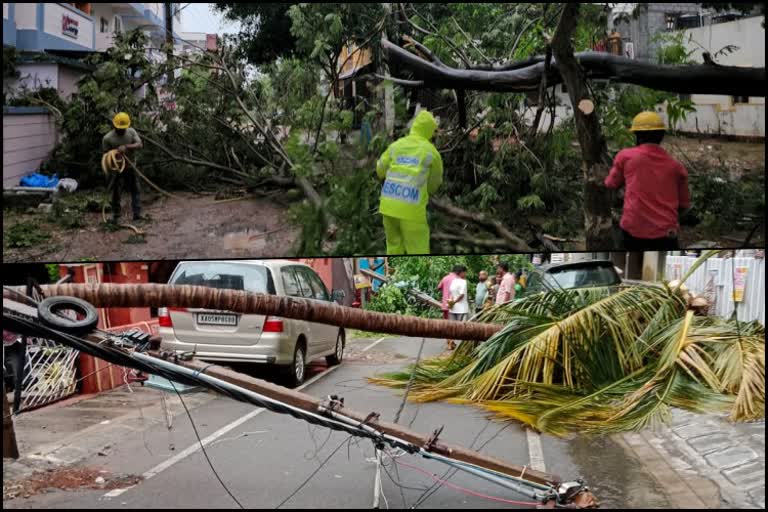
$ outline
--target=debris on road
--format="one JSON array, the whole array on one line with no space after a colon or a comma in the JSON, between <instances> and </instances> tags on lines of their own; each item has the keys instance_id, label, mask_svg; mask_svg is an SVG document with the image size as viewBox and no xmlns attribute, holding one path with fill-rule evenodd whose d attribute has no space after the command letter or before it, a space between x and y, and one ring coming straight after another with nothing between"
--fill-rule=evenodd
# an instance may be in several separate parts
<instances>
[{"instance_id":1,"label":"debris on road","mask_svg":"<svg viewBox=\"0 0 768 512\"><path fill-rule=\"evenodd\" d=\"M112 475L97 467L65 467L44 471L37 471L28 477L3 484L3 500L12 500L18 498L26 498L46 492L50 489L67 490L88 489L97 490L112 490L135 485L142 480L142 476L130 475Z\"/></svg>"}]
</instances>

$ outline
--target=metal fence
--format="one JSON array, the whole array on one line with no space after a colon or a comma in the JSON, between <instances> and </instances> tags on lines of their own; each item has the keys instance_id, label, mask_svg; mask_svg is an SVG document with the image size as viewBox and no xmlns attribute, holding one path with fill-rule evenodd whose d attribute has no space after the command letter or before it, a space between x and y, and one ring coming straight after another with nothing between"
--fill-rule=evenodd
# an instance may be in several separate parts
<instances>
[{"instance_id":1,"label":"metal fence","mask_svg":"<svg viewBox=\"0 0 768 512\"><path fill-rule=\"evenodd\" d=\"M756 320L765 325L765 260L751 257L739 257L735 258L712 258L708 260L691 275L685 283L689 290L707 296L711 304L710 313L723 317L729 317L733 314L736 303L734 301L734 287L741 299L738 303L738 319L744 321L752 321ZM683 276L696 260L696 257L682 256L667 256L665 267L665 279L670 280L677 279Z\"/></svg>"}]
</instances>

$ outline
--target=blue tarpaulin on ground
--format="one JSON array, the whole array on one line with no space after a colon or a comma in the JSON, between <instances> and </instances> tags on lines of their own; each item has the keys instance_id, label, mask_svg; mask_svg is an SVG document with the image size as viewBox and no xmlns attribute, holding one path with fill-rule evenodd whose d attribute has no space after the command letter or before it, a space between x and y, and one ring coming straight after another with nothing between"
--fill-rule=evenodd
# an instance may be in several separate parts
<instances>
[{"instance_id":1,"label":"blue tarpaulin on ground","mask_svg":"<svg viewBox=\"0 0 768 512\"><path fill-rule=\"evenodd\" d=\"M48 176L37 173L34 173L30 175L22 177L19 184L24 187L54 188L56 187L59 182L59 178L56 176Z\"/></svg>"}]
</instances>

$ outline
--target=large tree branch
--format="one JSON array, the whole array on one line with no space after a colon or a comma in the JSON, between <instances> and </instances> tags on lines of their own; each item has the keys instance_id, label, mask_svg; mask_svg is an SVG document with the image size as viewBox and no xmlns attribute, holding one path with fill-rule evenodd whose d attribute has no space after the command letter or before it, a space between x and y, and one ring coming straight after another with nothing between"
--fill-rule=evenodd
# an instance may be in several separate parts
<instances>
[{"instance_id":1,"label":"large tree branch","mask_svg":"<svg viewBox=\"0 0 768 512\"><path fill-rule=\"evenodd\" d=\"M585 52L577 54L578 63L584 68L587 78L609 80L643 86L658 90L690 94L714 94L765 97L765 68L753 68L729 66L697 65L678 66L654 64L598 52ZM538 90L545 68L545 57L536 57L510 66L504 70L495 71L458 69L429 62L389 41L382 41L383 50L389 59L398 63L412 72L416 79L423 81L426 87L438 89L460 89L499 92L521 92ZM550 86L563 83L556 55L546 80Z\"/></svg>"},{"instance_id":2,"label":"large tree branch","mask_svg":"<svg viewBox=\"0 0 768 512\"><path fill-rule=\"evenodd\" d=\"M522 239L510 231L500 222L494 219L488 218L485 214L467 211L452 204L444 199L434 197L429 200L432 205L455 218L465 220L490 229L497 233L508 245L510 250L523 251L529 251L533 249Z\"/></svg>"}]
</instances>

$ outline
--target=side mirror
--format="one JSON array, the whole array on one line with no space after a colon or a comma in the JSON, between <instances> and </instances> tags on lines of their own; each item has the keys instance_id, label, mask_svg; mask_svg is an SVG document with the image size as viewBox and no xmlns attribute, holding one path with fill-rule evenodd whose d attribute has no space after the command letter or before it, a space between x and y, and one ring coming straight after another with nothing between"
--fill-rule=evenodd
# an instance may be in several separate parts
<instances>
[{"instance_id":1,"label":"side mirror","mask_svg":"<svg viewBox=\"0 0 768 512\"><path fill-rule=\"evenodd\" d=\"M331 300L340 303L345 299L346 295L345 291L341 289L334 289L331 294Z\"/></svg>"}]
</instances>

